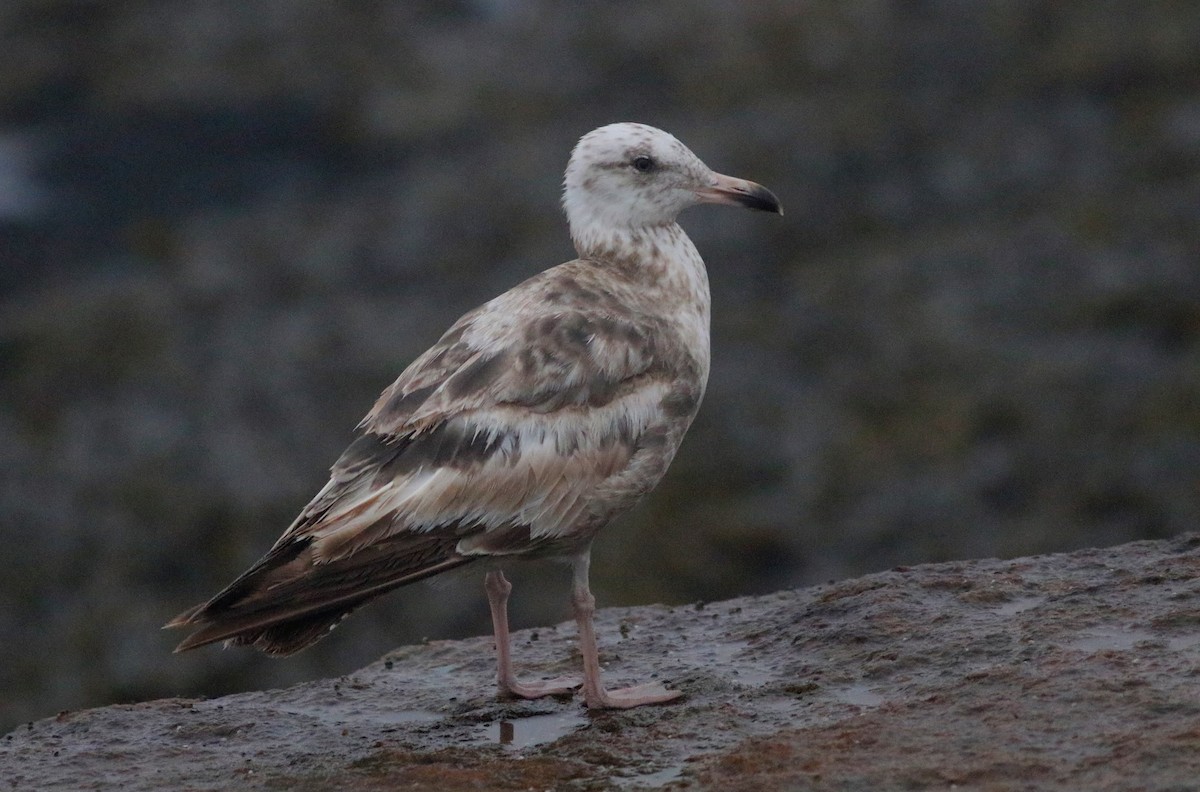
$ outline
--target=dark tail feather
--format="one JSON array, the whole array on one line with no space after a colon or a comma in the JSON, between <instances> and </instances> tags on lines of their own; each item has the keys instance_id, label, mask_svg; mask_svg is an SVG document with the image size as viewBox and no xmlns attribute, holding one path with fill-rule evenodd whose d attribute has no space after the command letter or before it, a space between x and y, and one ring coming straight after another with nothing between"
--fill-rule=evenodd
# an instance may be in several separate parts
<instances>
[{"instance_id":1,"label":"dark tail feather","mask_svg":"<svg viewBox=\"0 0 1200 792\"><path fill-rule=\"evenodd\" d=\"M168 623L165 628L188 627L199 628L175 648L176 653L223 640L232 645L248 645L275 656L289 655L315 643L358 606L384 593L472 561L454 552L458 537L426 536L400 543L382 543L330 563L315 563L307 539L278 546L210 601L187 610Z\"/></svg>"},{"instance_id":2,"label":"dark tail feather","mask_svg":"<svg viewBox=\"0 0 1200 792\"><path fill-rule=\"evenodd\" d=\"M286 656L306 648L321 639L365 600L362 600L348 607L331 609L272 623L268 626L246 628L223 620L209 623L180 643L173 651L177 653L226 639L229 646L250 646L273 656Z\"/></svg>"}]
</instances>

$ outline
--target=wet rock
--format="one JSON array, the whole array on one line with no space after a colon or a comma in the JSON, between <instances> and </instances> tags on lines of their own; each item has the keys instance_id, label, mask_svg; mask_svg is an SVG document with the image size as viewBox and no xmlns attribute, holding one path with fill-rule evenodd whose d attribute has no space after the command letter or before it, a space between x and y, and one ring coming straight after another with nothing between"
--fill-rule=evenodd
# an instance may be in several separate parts
<instances>
[{"instance_id":1,"label":"wet rock","mask_svg":"<svg viewBox=\"0 0 1200 792\"><path fill-rule=\"evenodd\" d=\"M263 553L316 490L376 396L461 313L572 253L558 204L565 155L584 130L617 119L644 120L675 132L714 167L767 183L786 204L786 218L697 210L682 219L708 262L713 285L713 369L704 407L668 477L639 510L604 531L594 554L597 593L605 604L715 600L861 575L897 565L973 557L1012 557L1176 535L1200 522L1200 103L1200 16L1186 3L1018 2L1011 3L671 0L653 4L591 3L565 14L550 0L320 4L276 0L116 2L4 0L0 27L0 546L19 548L0 583L0 731L67 707L283 686L360 667L396 644L477 634L488 624L477 580L452 596L418 586L361 610L345 628L286 665L240 652L166 659L173 639L156 628L184 607L211 595ZM518 583L514 622L545 625L566 617L562 581L539 597L536 580Z\"/></svg>"},{"instance_id":2,"label":"wet rock","mask_svg":"<svg viewBox=\"0 0 1200 792\"><path fill-rule=\"evenodd\" d=\"M710 789L733 790L962 788L967 789L1160 790L1192 788L1200 771L1200 533L1166 540L1007 561L981 560L902 568L839 583L697 606L610 609L598 614L607 675L616 684L655 676L687 692L681 703L622 712L588 713L576 699L502 703L493 697L491 645L486 637L405 647L346 677L208 700L169 699L68 713L20 727L0 740L0 776L17 790L296 789ZM552 677L575 667L571 625L517 634L519 662L529 672Z\"/></svg>"}]
</instances>

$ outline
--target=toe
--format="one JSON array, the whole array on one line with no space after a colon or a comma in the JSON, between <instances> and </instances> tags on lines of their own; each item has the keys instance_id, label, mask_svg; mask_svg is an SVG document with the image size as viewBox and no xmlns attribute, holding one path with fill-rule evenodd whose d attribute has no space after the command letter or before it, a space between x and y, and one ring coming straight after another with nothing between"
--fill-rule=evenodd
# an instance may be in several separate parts
<instances>
[{"instance_id":1,"label":"toe","mask_svg":"<svg viewBox=\"0 0 1200 792\"><path fill-rule=\"evenodd\" d=\"M681 691L668 689L659 683L648 683L640 685L601 692L597 702L588 701L589 707L625 709L650 704L665 703L677 699L683 695Z\"/></svg>"},{"instance_id":2,"label":"toe","mask_svg":"<svg viewBox=\"0 0 1200 792\"><path fill-rule=\"evenodd\" d=\"M549 696L569 696L582 685L581 681L574 677L560 677L553 679L537 682L521 683L514 680L500 686L501 694L527 699L534 699Z\"/></svg>"}]
</instances>

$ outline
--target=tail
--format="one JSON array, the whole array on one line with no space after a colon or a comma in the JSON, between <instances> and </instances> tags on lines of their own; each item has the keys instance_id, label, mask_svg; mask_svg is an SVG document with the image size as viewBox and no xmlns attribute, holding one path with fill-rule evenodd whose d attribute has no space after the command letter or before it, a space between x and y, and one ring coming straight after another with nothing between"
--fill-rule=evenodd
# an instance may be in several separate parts
<instances>
[{"instance_id":1,"label":"tail","mask_svg":"<svg viewBox=\"0 0 1200 792\"><path fill-rule=\"evenodd\" d=\"M455 552L457 537L431 535L415 537L411 534L392 542L384 541L334 561L320 562L314 558L311 538L305 537L277 546L211 600L187 610L168 623L163 628L197 628L174 649L177 653L220 641L233 645L249 645L270 655L285 656L301 650L316 642L359 606L391 590L473 561Z\"/></svg>"}]
</instances>

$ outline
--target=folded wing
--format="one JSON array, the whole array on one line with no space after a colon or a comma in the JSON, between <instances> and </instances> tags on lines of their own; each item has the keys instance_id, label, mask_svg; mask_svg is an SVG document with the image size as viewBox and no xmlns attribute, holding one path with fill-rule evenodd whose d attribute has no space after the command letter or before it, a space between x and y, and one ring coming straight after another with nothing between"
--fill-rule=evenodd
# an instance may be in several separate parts
<instances>
[{"instance_id":1,"label":"folded wing","mask_svg":"<svg viewBox=\"0 0 1200 792\"><path fill-rule=\"evenodd\" d=\"M273 654L288 654L310 645L357 606L385 592L487 555L559 553L585 542L631 494L612 485L643 451L662 445L663 406L678 400L678 374L660 350L662 331L648 316L582 307L537 311L536 298L513 291L460 319L436 345L415 361L382 395L360 426L360 434L332 468L331 478L267 555L210 601L183 613L168 625L197 627L176 651L222 640L251 645Z\"/></svg>"}]
</instances>

